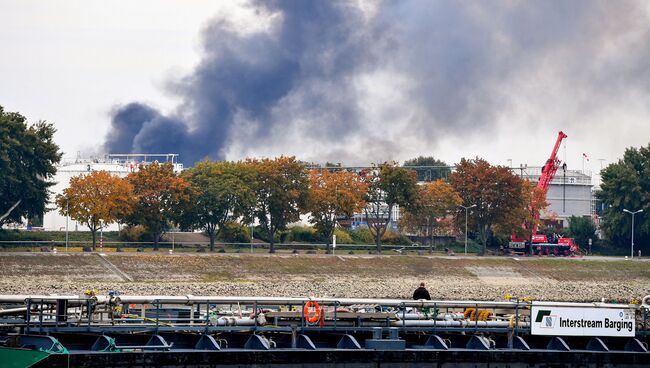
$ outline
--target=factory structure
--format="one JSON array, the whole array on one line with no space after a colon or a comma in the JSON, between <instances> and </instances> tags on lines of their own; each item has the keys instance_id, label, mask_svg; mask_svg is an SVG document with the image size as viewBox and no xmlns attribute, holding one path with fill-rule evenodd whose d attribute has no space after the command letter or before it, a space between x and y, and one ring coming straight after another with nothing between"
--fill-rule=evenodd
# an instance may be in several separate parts
<instances>
[{"instance_id":1,"label":"factory structure","mask_svg":"<svg viewBox=\"0 0 650 368\"><path fill-rule=\"evenodd\" d=\"M564 170L561 168L554 177L549 186L546 198L549 205L542 215L542 219L555 219L560 222L564 227L568 227L568 219L572 216L597 218L595 210L592 179L591 172L579 170ZM514 174L519 175L533 183L537 183L541 175L541 167L521 167L512 169Z\"/></svg>"},{"instance_id":2,"label":"factory structure","mask_svg":"<svg viewBox=\"0 0 650 368\"><path fill-rule=\"evenodd\" d=\"M63 159L57 168L57 172L53 181L56 183L49 189L53 192L50 198L50 202L43 216L41 229L48 231L65 231L67 226L68 231L88 231L87 226L77 222L59 213L59 210L54 203L57 194L62 194L64 189L68 187L71 178L79 175L88 173L92 171L106 171L114 175L125 177L130 173L137 170L140 165L146 165L155 161L162 162L170 162L173 164L175 173L183 170L183 164L178 162L178 154L109 154L102 157ZM103 231L119 231L119 224L106 224Z\"/></svg>"}]
</instances>

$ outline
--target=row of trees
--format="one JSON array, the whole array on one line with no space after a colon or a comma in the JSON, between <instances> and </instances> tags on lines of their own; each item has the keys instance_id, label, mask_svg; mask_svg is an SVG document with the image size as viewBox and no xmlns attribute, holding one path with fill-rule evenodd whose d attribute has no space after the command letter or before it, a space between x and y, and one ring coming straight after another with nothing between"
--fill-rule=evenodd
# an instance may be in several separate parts
<instances>
[{"instance_id":1,"label":"row of trees","mask_svg":"<svg viewBox=\"0 0 650 368\"><path fill-rule=\"evenodd\" d=\"M184 229L203 229L210 239L210 249L214 250L215 239L228 223L236 221L246 224L257 222L267 235L273 253L275 235L305 214L327 243L327 251L338 220L361 212L375 241L377 251L381 253L381 240L393 219L394 208L400 207L404 214L400 225L405 230L433 235L437 228L453 226L459 204L476 204L470 217L484 245L493 230L508 232L520 226L522 217L529 211L530 185L503 167L495 167L480 159L461 161L456 172L449 175L449 183L440 179L419 186L416 170L390 163L378 165L368 172L357 173L340 170L317 169L309 170L292 156L272 159L249 159L245 161L204 161L179 174L174 173L171 164L149 164L123 178L99 171L81 175L72 179L69 187L55 199L61 213L87 225L93 235L93 247L95 247L95 233L105 224L116 222L145 226L153 236L154 247L157 248L161 234L174 224Z\"/></svg>"}]
</instances>

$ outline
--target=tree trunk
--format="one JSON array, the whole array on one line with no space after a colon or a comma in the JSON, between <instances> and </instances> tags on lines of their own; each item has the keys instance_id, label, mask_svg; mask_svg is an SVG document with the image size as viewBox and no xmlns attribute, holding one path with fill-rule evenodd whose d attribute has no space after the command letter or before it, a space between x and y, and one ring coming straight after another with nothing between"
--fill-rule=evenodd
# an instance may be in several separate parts
<instances>
[{"instance_id":1,"label":"tree trunk","mask_svg":"<svg viewBox=\"0 0 650 368\"><path fill-rule=\"evenodd\" d=\"M481 245L478 256L482 256L485 255L486 251L486 246L488 235L489 228L486 226L481 226L479 232L481 240Z\"/></svg>"},{"instance_id":2,"label":"tree trunk","mask_svg":"<svg viewBox=\"0 0 650 368\"><path fill-rule=\"evenodd\" d=\"M210 231L208 231L208 233L210 241L210 251L213 252L214 252L215 248L215 242L216 234L214 230Z\"/></svg>"},{"instance_id":3,"label":"tree trunk","mask_svg":"<svg viewBox=\"0 0 650 368\"><path fill-rule=\"evenodd\" d=\"M270 247L269 248L269 253L275 253L274 243L275 245L274 236L276 231L274 227L272 226L271 225L268 229L269 237L269 243Z\"/></svg>"},{"instance_id":4,"label":"tree trunk","mask_svg":"<svg viewBox=\"0 0 650 368\"><path fill-rule=\"evenodd\" d=\"M96 233L97 229L91 228L92 244L92 250L95 251L96 251Z\"/></svg>"},{"instance_id":5,"label":"tree trunk","mask_svg":"<svg viewBox=\"0 0 650 368\"><path fill-rule=\"evenodd\" d=\"M154 247L154 251L158 251L159 249L159 243L160 233L156 232L154 232L153 237Z\"/></svg>"},{"instance_id":6,"label":"tree trunk","mask_svg":"<svg viewBox=\"0 0 650 368\"><path fill-rule=\"evenodd\" d=\"M269 249L269 253L275 253L274 242L274 233L271 233L270 236L269 243L270 247Z\"/></svg>"},{"instance_id":7,"label":"tree trunk","mask_svg":"<svg viewBox=\"0 0 650 368\"><path fill-rule=\"evenodd\" d=\"M381 229L376 229L376 233L375 237L376 241L376 250L377 254L380 254L381 252L381 238L383 234L382 233L380 230Z\"/></svg>"},{"instance_id":8,"label":"tree trunk","mask_svg":"<svg viewBox=\"0 0 650 368\"><path fill-rule=\"evenodd\" d=\"M333 236L334 234L334 230L333 225L327 232L326 239L325 237L326 249L326 254L331 254L332 252L330 245L331 245Z\"/></svg>"}]
</instances>

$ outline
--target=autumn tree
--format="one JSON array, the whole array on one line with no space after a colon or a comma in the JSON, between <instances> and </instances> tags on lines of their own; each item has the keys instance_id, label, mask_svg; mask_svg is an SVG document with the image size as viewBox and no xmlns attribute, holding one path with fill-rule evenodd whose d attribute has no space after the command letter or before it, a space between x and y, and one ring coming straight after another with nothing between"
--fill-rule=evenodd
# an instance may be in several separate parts
<instances>
[{"instance_id":1,"label":"autumn tree","mask_svg":"<svg viewBox=\"0 0 650 368\"><path fill-rule=\"evenodd\" d=\"M180 221L189 220L193 226L204 229L210 238L210 250L214 251L215 239L222 230L227 222L233 222L241 217L246 222L250 221L251 213L255 203L255 194L253 190L253 186L255 179L255 173L250 166L240 162L232 162L226 161L214 162L206 160L198 163L195 167L184 172L182 176L192 184L193 189L188 201L180 207L189 209L188 213L183 213Z\"/></svg>"},{"instance_id":2,"label":"autumn tree","mask_svg":"<svg viewBox=\"0 0 650 368\"><path fill-rule=\"evenodd\" d=\"M381 253L381 239L387 229L393 218L393 209L399 206L407 209L414 204L417 194L417 178L414 171L398 166L394 163L385 163L376 166L372 173L366 176L366 181L368 184L368 189L364 197L365 202L367 203L364 209L364 216L371 233L375 239L376 251Z\"/></svg>"},{"instance_id":3,"label":"autumn tree","mask_svg":"<svg viewBox=\"0 0 650 368\"><path fill-rule=\"evenodd\" d=\"M448 228L450 224L446 218L448 214L455 213L462 201L460 196L451 185L442 180L437 180L418 187L418 193L417 198L413 206L409 210L404 212L400 223L403 228L420 234L424 233L429 239L430 252L434 251L432 238L437 229Z\"/></svg>"},{"instance_id":4,"label":"autumn tree","mask_svg":"<svg viewBox=\"0 0 650 368\"><path fill-rule=\"evenodd\" d=\"M256 200L253 212L259 223L269 236L270 248L269 252L274 253L275 236L278 231L286 229L286 226L292 222L298 221L301 211L305 208L308 196L308 175L304 166L293 157L282 156L274 159L248 159L247 164L254 170L257 179L254 185Z\"/></svg>"},{"instance_id":5,"label":"autumn tree","mask_svg":"<svg viewBox=\"0 0 650 368\"><path fill-rule=\"evenodd\" d=\"M96 233L101 227L114 222L128 214L131 209L133 201L131 184L124 179L104 171L93 171L88 174L81 174L70 179L69 187L63 190L63 194L57 195L56 202L60 213L88 226L92 236L92 248L96 251Z\"/></svg>"},{"instance_id":6,"label":"autumn tree","mask_svg":"<svg viewBox=\"0 0 650 368\"><path fill-rule=\"evenodd\" d=\"M404 161L403 167L412 168L416 173L418 181L434 181L440 179L446 179L451 172L451 167L444 162L431 156L418 156L418 157Z\"/></svg>"},{"instance_id":7,"label":"autumn tree","mask_svg":"<svg viewBox=\"0 0 650 368\"><path fill-rule=\"evenodd\" d=\"M360 212L364 207L365 203L363 199L365 193L367 189L367 185L363 179L357 174L345 171L311 170L309 174L309 197L306 209L310 214L310 221L319 233L324 237L326 244L326 252L330 254L330 247L331 241L338 219L343 216L350 217L356 212Z\"/></svg>"},{"instance_id":8,"label":"autumn tree","mask_svg":"<svg viewBox=\"0 0 650 368\"><path fill-rule=\"evenodd\" d=\"M506 232L517 229L516 223L521 224L522 218L517 221L517 216L513 210L527 209L524 185L522 179L512 173L507 167L490 165L487 161L478 158L470 160L463 158L449 178L450 183L460 195L465 206L477 205L469 211L468 217L472 226L476 229L481 245L480 254L484 254L488 238L491 234L495 225L500 225L500 230Z\"/></svg>"},{"instance_id":9,"label":"autumn tree","mask_svg":"<svg viewBox=\"0 0 650 368\"><path fill-rule=\"evenodd\" d=\"M548 206L546 199L546 191L538 187L536 183L532 183L527 179L521 179L521 201L518 206L514 206L504 214L502 220L495 224L493 228L493 233L501 237L506 238L514 235L518 238L530 241L536 225L538 226L538 233L543 232L539 227L538 219L541 212L545 211Z\"/></svg>"},{"instance_id":10,"label":"autumn tree","mask_svg":"<svg viewBox=\"0 0 650 368\"><path fill-rule=\"evenodd\" d=\"M137 171L130 173L126 179L132 186L135 199L132 211L125 218L125 222L131 225L143 225L152 233L154 248L157 251L160 237L167 229L176 216L176 211L180 206L183 200L188 200L190 193L190 187L189 183L175 174L173 170L173 165L169 162L161 164L155 162L147 165L140 165Z\"/></svg>"},{"instance_id":11,"label":"autumn tree","mask_svg":"<svg viewBox=\"0 0 650 368\"><path fill-rule=\"evenodd\" d=\"M4 223L19 222L25 217L30 218L44 213L49 197L49 188L54 184L51 180L56 172L56 164L60 161L61 155L59 148L54 142L53 138L55 130L52 124L41 122L28 126L26 118L17 112L5 112L0 105L0 229Z\"/></svg>"}]
</instances>

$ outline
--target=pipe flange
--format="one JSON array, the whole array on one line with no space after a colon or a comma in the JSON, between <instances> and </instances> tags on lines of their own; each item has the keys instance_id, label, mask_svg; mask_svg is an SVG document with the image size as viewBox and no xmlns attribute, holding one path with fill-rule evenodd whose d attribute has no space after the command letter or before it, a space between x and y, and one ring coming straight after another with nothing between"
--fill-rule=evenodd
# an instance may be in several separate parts
<instances>
[{"instance_id":1,"label":"pipe flange","mask_svg":"<svg viewBox=\"0 0 650 368\"><path fill-rule=\"evenodd\" d=\"M650 309L650 295L646 295L642 300L642 307L647 308L645 309Z\"/></svg>"}]
</instances>

